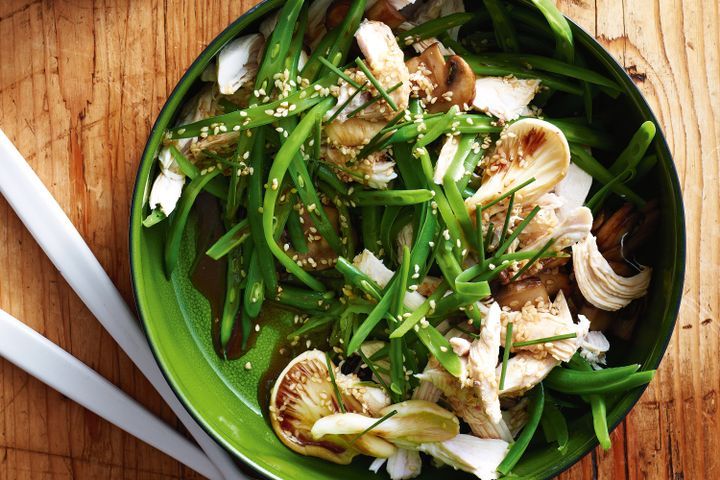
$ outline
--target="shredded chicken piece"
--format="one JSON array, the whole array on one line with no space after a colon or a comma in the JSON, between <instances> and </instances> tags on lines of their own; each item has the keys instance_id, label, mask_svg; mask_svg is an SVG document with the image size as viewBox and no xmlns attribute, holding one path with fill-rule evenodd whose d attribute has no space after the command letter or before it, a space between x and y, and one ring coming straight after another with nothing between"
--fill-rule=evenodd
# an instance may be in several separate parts
<instances>
[{"instance_id":1,"label":"shredded chicken piece","mask_svg":"<svg viewBox=\"0 0 720 480\"><path fill-rule=\"evenodd\" d=\"M404 480L414 478L420 475L422 467L422 461L419 452L412 450L401 448L399 448L398 451L387 459L387 472L392 480Z\"/></svg>"},{"instance_id":2,"label":"shredded chicken piece","mask_svg":"<svg viewBox=\"0 0 720 480\"><path fill-rule=\"evenodd\" d=\"M475 97L472 105L477 109L493 116L503 121L511 121L523 116L527 116L532 114L528 106L540 88L540 81L532 79L520 79L511 76L507 77L486 77L477 79L475 85Z\"/></svg>"},{"instance_id":3,"label":"shredded chicken piece","mask_svg":"<svg viewBox=\"0 0 720 480\"><path fill-rule=\"evenodd\" d=\"M352 118L342 122L335 121L326 125L324 130L330 144L337 147L358 147L367 144L378 132L384 128L386 124L383 122L374 122L367 120L356 118Z\"/></svg>"},{"instance_id":4,"label":"shredded chicken piece","mask_svg":"<svg viewBox=\"0 0 720 480\"><path fill-rule=\"evenodd\" d=\"M589 234L585 239L572 247L573 257L573 268L577 284L585 299L590 303L600 309L610 311L616 311L626 306L633 300L645 296L650 283L652 269L644 266L639 273L631 277L624 277L616 274L608 262L598 250L595 236Z\"/></svg>"},{"instance_id":5,"label":"shredded chicken piece","mask_svg":"<svg viewBox=\"0 0 720 480\"><path fill-rule=\"evenodd\" d=\"M549 355L542 358L537 358L532 352L521 352L508 360L506 373L504 387L500 392L500 396L519 396L531 389L545 378L550 372L554 368L562 362ZM501 366L497 366L496 373L499 380L501 373Z\"/></svg>"},{"instance_id":6,"label":"shredded chicken piece","mask_svg":"<svg viewBox=\"0 0 720 480\"><path fill-rule=\"evenodd\" d=\"M503 312L502 317L503 327L501 331L502 341L505 342L506 329L508 322L513 322L513 343L517 343L566 334L575 333L577 337L547 343L521 347L515 347L512 351L528 351L539 357L549 354L559 361L569 361L579 347L581 341L587 333L589 325L582 322L575 324L572 319L572 315L562 290L560 290L551 306L528 303L519 311Z\"/></svg>"},{"instance_id":7,"label":"shredded chicken piece","mask_svg":"<svg viewBox=\"0 0 720 480\"><path fill-rule=\"evenodd\" d=\"M473 383L476 395L482 400L485 413L493 423L497 424L502 421L498 392L498 383L495 373L495 368L498 358L501 339L501 310L498 303L494 302L490 307L488 313L483 322L478 338L474 340L470 346L468 364L469 376Z\"/></svg>"}]
</instances>

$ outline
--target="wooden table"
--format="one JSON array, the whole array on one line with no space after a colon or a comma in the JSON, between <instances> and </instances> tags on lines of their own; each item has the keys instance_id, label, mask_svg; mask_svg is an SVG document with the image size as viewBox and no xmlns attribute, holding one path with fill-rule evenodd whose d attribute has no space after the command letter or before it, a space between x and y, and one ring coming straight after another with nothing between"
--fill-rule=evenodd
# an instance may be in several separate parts
<instances>
[{"instance_id":1,"label":"wooden table","mask_svg":"<svg viewBox=\"0 0 720 480\"><path fill-rule=\"evenodd\" d=\"M0 4L0 126L17 145L63 207L128 300L132 301L129 277L127 231L130 196L140 155L150 128L169 92L194 58L214 36L255 1L62 0L54 1L4 0ZM720 197L718 174L720 143L720 14L717 0L560 0L561 9L596 36L628 70L655 110L673 152L685 195L688 230L688 267L684 300L678 324L659 373L634 410L612 436L613 450L593 452L561 478L655 479L716 478L720 473L720 416L717 411L720 382L720 299L717 274L720 267ZM192 471L95 416L6 362L0 360L0 479L78 478L147 479L198 478ZM0 197L0 306L74 354L169 422L176 422L168 408L60 277L5 202Z\"/></svg>"}]
</instances>

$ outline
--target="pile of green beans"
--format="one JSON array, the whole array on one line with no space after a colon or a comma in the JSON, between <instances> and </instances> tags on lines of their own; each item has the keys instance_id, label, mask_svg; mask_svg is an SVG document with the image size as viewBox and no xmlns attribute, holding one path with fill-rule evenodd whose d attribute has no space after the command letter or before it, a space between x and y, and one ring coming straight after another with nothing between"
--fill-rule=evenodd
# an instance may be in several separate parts
<instances>
[{"instance_id":1,"label":"pile of green beans","mask_svg":"<svg viewBox=\"0 0 720 480\"><path fill-rule=\"evenodd\" d=\"M494 288L529 276L539 261L567 256L551 239L535 251L516 251L517 240L540 212L540 206L517 208L516 193L537 180L532 177L486 204L469 207L465 203L492 171L485 169L506 125L490 116L453 106L446 111L430 113L417 97L404 110L393 92L403 84L387 85L368 60L355 56L355 34L365 15L367 0L352 0L341 23L325 33L315 44L305 65L300 66L307 43L308 1L289 0L280 7L277 23L265 45L249 100L219 94L216 115L167 130L166 144L179 172L187 178L175 210L167 217L159 208L148 213L143 223L148 229L165 224L163 267L169 279L178 268L182 243L198 196L204 191L220 204L223 231L198 253L226 266L225 287L217 340L225 356L234 336L241 335L244 349L253 330L258 331L266 306L294 313L296 323L282 334L293 346L318 335L332 356L359 356L394 403L408 400L419 383L415 376L433 356L453 377L464 378L466 367L445 336L447 322L475 339ZM508 76L541 81L533 111L561 130L569 143L572 161L595 181L585 205L595 213L607 205L627 201L642 209L647 203L636 180L650 172L658 161L652 150L657 127L651 122L642 123L626 146L620 143L603 105L622 95L618 81L594 70L575 46L571 27L550 0L481 1L474 12L455 12L394 33L400 46L409 54L415 41L437 38L463 58L477 76ZM509 477L541 426L546 440L565 454L570 428L563 413L569 397L579 398L578 406L588 405L596 436L604 449L611 447L606 413L615 396L647 384L655 373L633 365L596 370L578 354L556 368L529 392L528 420L497 471ZM325 125L356 116L371 105L387 107L384 124L342 164L331 163ZM577 338L576 332L513 343L513 322L508 322L498 381L502 390L514 348ZM361 166L385 155L394 162L396 175L385 188L375 188ZM390 270L380 283L352 262L361 250L369 250ZM178 149L180 139L205 139L223 135L229 140L221 151ZM439 153L448 135L455 138L458 147L441 179L435 175ZM336 85L350 84L357 92L338 106ZM385 344L369 359L361 349L371 339ZM419 299L414 292L429 285L435 288ZM347 69L352 68L364 76L360 81ZM329 367L338 401L339 388ZM523 219L516 222L513 217L521 209Z\"/></svg>"}]
</instances>

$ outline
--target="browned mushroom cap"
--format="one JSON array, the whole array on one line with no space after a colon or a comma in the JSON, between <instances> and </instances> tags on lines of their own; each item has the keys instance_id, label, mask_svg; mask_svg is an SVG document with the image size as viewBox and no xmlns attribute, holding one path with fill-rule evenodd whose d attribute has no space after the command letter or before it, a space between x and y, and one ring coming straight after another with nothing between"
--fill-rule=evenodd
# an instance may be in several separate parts
<instances>
[{"instance_id":1,"label":"browned mushroom cap","mask_svg":"<svg viewBox=\"0 0 720 480\"><path fill-rule=\"evenodd\" d=\"M327 11L325 19L325 26L328 31L333 29L341 24L347 15L352 2L349 0L334 0L330 5Z\"/></svg>"},{"instance_id":2,"label":"browned mushroom cap","mask_svg":"<svg viewBox=\"0 0 720 480\"><path fill-rule=\"evenodd\" d=\"M446 61L440 49L440 44L436 42L421 53L418 57L408 60L406 64L411 72L417 71L421 64L430 72L429 76L436 86L432 95L438 99L428 106L428 111L435 113L449 110L454 104L461 107L471 104L475 93L475 73L463 58L457 55L450 56Z\"/></svg>"},{"instance_id":3,"label":"browned mushroom cap","mask_svg":"<svg viewBox=\"0 0 720 480\"><path fill-rule=\"evenodd\" d=\"M495 297L501 307L508 307L513 310L520 310L523 306L529 302L534 303L541 301L546 304L550 304L549 296L546 288L541 280L536 277L531 277L526 279L510 283L503 288Z\"/></svg>"},{"instance_id":4,"label":"browned mushroom cap","mask_svg":"<svg viewBox=\"0 0 720 480\"><path fill-rule=\"evenodd\" d=\"M445 67L445 72L443 76L444 83L439 85L434 96L438 97L438 101L430 105L428 109L431 113L449 110L452 106L456 105L462 108L466 105L470 105L474 97L476 77L472 69L462 57L453 54L446 62Z\"/></svg>"},{"instance_id":5,"label":"browned mushroom cap","mask_svg":"<svg viewBox=\"0 0 720 480\"><path fill-rule=\"evenodd\" d=\"M350 446L346 440L335 436L327 436L320 440L315 440L311 434L311 430L316 421L324 417L341 412L330 378L325 355L318 350L311 350L303 353L291 361L279 376L271 393L270 406L270 416L273 429L282 443L295 452L305 455L318 457L339 464L348 464L359 452Z\"/></svg>"},{"instance_id":6,"label":"browned mushroom cap","mask_svg":"<svg viewBox=\"0 0 720 480\"><path fill-rule=\"evenodd\" d=\"M366 15L369 20L373 20L380 21L386 24L392 29L396 28L407 20L394 6L392 6L388 0L377 0L367 12Z\"/></svg>"},{"instance_id":7,"label":"browned mushroom cap","mask_svg":"<svg viewBox=\"0 0 720 480\"><path fill-rule=\"evenodd\" d=\"M573 289L568 273L547 271L548 272L540 272L536 274L545 287L549 296L555 297L560 290L562 290L566 297L570 297Z\"/></svg>"}]
</instances>

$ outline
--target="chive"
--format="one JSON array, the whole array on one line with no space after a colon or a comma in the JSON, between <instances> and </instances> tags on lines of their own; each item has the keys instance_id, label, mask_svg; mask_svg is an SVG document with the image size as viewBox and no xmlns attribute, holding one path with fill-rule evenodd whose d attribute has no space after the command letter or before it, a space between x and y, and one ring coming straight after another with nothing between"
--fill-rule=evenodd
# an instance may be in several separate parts
<instances>
[{"instance_id":1,"label":"chive","mask_svg":"<svg viewBox=\"0 0 720 480\"><path fill-rule=\"evenodd\" d=\"M519 185L513 188L501 196L485 205L480 206L480 210L485 210L493 206L514 194L526 186L534 182L536 178L532 177Z\"/></svg>"},{"instance_id":2,"label":"chive","mask_svg":"<svg viewBox=\"0 0 720 480\"><path fill-rule=\"evenodd\" d=\"M375 77L363 61L358 57L355 62L359 68L363 71L369 80L378 91L381 96L385 99L388 104L394 111L398 111L398 106L389 95L389 94Z\"/></svg>"},{"instance_id":3,"label":"chive","mask_svg":"<svg viewBox=\"0 0 720 480\"><path fill-rule=\"evenodd\" d=\"M390 418L398 413L397 409L392 411L388 413L375 422L363 431L352 438L349 445L353 445L358 439Z\"/></svg>"},{"instance_id":4,"label":"chive","mask_svg":"<svg viewBox=\"0 0 720 480\"><path fill-rule=\"evenodd\" d=\"M493 238L494 230L495 227L493 222L490 222L487 231L484 242L485 248L486 248L488 252L490 248L492 243ZM480 230L480 234L482 233Z\"/></svg>"},{"instance_id":5,"label":"chive","mask_svg":"<svg viewBox=\"0 0 720 480\"><path fill-rule=\"evenodd\" d=\"M399 285L396 291L396 295L393 313L396 317L396 318L401 317L405 309L404 300L407 293L407 288L410 266L410 250L408 246L404 244L403 249L403 257L399 272Z\"/></svg>"},{"instance_id":6,"label":"chive","mask_svg":"<svg viewBox=\"0 0 720 480\"><path fill-rule=\"evenodd\" d=\"M500 392L504 389L504 385L507 369L507 363L508 365L510 351L512 347L512 342L513 322L508 322L506 329L506 338L504 348L502 365L501 370L501 374L498 387Z\"/></svg>"},{"instance_id":7,"label":"chive","mask_svg":"<svg viewBox=\"0 0 720 480\"><path fill-rule=\"evenodd\" d=\"M523 347L563 340L568 339L576 338L578 334L574 333L569 333L548 337L542 338L526 341L521 342L513 343L513 348L518 347Z\"/></svg>"},{"instance_id":8,"label":"chive","mask_svg":"<svg viewBox=\"0 0 720 480\"><path fill-rule=\"evenodd\" d=\"M423 189L416 189L412 190L364 190L356 191L350 196L350 200L357 206L404 206L424 203L432 199L434 195L431 190Z\"/></svg>"},{"instance_id":9,"label":"chive","mask_svg":"<svg viewBox=\"0 0 720 480\"><path fill-rule=\"evenodd\" d=\"M555 239L551 237L544 245L511 279L511 282L517 279L529 269L554 243Z\"/></svg>"},{"instance_id":10,"label":"chive","mask_svg":"<svg viewBox=\"0 0 720 480\"><path fill-rule=\"evenodd\" d=\"M243 243L250 237L248 220L245 219L236 224L216 241L205 253L214 260L218 260Z\"/></svg>"},{"instance_id":11,"label":"chive","mask_svg":"<svg viewBox=\"0 0 720 480\"><path fill-rule=\"evenodd\" d=\"M338 386L336 382L333 365L329 355L327 352L325 354L327 366L331 382L332 383L337 400L342 413L346 413L346 409Z\"/></svg>"},{"instance_id":12,"label":"chive","mask_svg":"<svg viewBox=\"0 0 720 480\"><path fill-rule=\"evenodd\" d=\"M364 158L374 151L378 149L378 147L386 138L386 133L383 129L374 135L369 141L360 151L357 155L356 159L360 160ZM387 126L391 127L397 124L400 119L404 117L405 113L404 111L401 111L387 123Z\"/></svg>"},{"instance_id":13,"label":"chive","mask_svg":"<svg viewBox=\"0 0 720 480\"><path fill-rule=\"evenodd\" d=\"M476 239L478 251L478 257L480 265L484 265L485 261L485 245L484 238L482 230L482 213L481 209L477 208L475 212L476 222L476 233L477 231Z\"/></svg>"},{"instance_id":14,"label":"chive","mask_svg":"<svg viewBox=\"0 0 720 480\"><path fill-rule=\"evenodd\" d=\"M359 112L363 110L377 102L382 99L383 99L383 95L379 95L372 98L348 114L346 118L351 118L355 116ZM396 90L403 85L401 81L387 90L387 94L391 93Z\"/></svg>"},{"instance_id":15,"label":"chive","mask_svg":"<svg viewBox=\"0 0 720 480\"><path fill-rule=\"evenodd\" d=\"M383 388L390 394L391 390L381 375L379 374L377 366L362 352L362 349L359 349L357 353L361 357L362 361L366 364Z\"/></svg>"},{"instance_id":16,"label":"chive","mask_svg":"<svg viewBox=\"0 0 720 480\"><path fill-rule=\"evenodd\" d=\"M334 64L326 59L322 57L318 57L318 60L326 66L326 67L355 88L358 89L362 88L360 85L347 75Z\"/></svg>"},{"instance_id":17,"label":"chive","mask_svg":"<svg viewBox=\"0 0 720 480\"><path fill-rule=\"evenodd\" d=\"M333 114L327 121L326 123L330 123L337 118L340 113L364 90L368 83L367 81L361 86L357 87L356 91L346 100L343 104L336 108L336 110ZM317 143L317 138L316 141Z\"/></svg>"},{"instance_id":18,"label":"chive","mask_svg":"<svg viewBox=\"0 0 720 480\"><path fill-rule=\"evenodd\" d=\"M503 254L507 249L520 234L540 210L540 206L535 206L533 209L525 218L514 230L510 236L500 246L495 253L495 258L496 258Z\"/></svg>"},{"instance_id":19,"label":"chive","mask_svg":"<svg viewBox=\"0 0 720 480\"><path fill-rule=\"evenodd\" d=\"M504 221L503 226L499 240L499 244L503 244L507 235L509 224L510 219L512 215L512 210L514 206L515 194L514 191L510 196L508 205Z\"/></svg>"}]
</instances>

